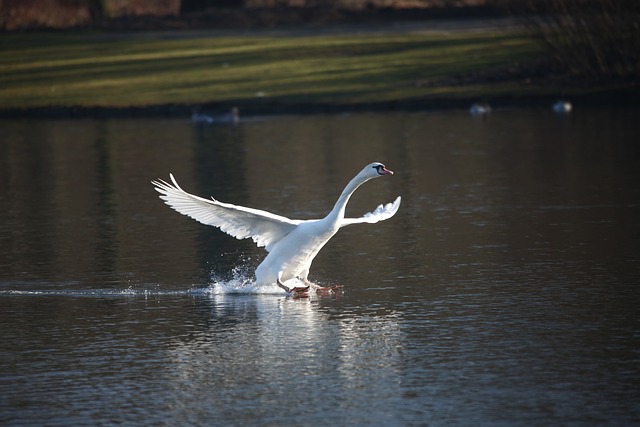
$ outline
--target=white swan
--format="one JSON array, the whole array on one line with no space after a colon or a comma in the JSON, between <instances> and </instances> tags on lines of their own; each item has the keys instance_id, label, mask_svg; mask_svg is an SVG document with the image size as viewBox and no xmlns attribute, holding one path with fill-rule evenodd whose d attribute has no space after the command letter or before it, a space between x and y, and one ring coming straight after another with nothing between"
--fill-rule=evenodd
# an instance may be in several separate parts
<instances>
[{"instance_id":1,"label":"white swan","mask_svg":"<svg viewBox=\"0 0 640 427\"><path fill-rule=\"evenodd\" d=\"M370 179L394 174L381 163L375 162L368 165L349 182L328 215L322 219L308 220L294 220L264 211L220 202L214 199L205 199L188 193L181 189L172 175L170 177L173 185L161 180L151 182L166 204L180 213L188 216L204 224L214 226L236 238L242 239L251 237L258 246L264 246L269 253L255 271L258 286L276 284L288 293L303 294L311 287L317 291L333 290L337 287L327 288L321 287L308 280L309 269L314 258L320 250L340 228L348 225L362 223L373 223L391 218L397 211L402 197L397 197L395 201L386 205L380 205L373 211L359 218L345 218L345 210L348 200L358 187ZM287 287L284 282L296 278L301 279L307 287Z\"/></svg>"}]
</instances>

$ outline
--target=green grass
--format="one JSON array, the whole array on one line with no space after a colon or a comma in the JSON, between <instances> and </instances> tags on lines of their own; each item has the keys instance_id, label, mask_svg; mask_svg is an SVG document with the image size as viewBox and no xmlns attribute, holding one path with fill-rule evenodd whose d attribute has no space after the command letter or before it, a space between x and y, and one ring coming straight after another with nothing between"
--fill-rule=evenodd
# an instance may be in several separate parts
<instances>
[{"instance_id":1,"label":"green grass","mask_svg":"<svg viewBox=\"0 0 640 427\"><path fill-rule=\"evenodd\" d=\"M539 48L524 36L497 31L483 32L437 33L383 33L326 35L275 35L266 33L247 35L216 36L205 33L39 34L8 34L0 37L0 109L47 107L141 107L172 104L229 103L280 103L286 105L354 104L412 100L433 97L467 98L491 95L526 94L530 89L507 83L458 87L423 87L416 82L500 66L532 58L539 53Z\"/></svg>"}]
</instances>

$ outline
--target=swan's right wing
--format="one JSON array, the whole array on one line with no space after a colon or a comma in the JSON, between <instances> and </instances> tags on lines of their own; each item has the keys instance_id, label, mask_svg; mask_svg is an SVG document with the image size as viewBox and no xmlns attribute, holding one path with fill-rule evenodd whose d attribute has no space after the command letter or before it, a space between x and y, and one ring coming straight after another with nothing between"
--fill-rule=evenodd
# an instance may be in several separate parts
<instances>
[{"instance_id":1,"label":"swan's right wing","mask_svg":"<svg viewBox=\"0 0 640 427\"><path fill-rule=\"evenodd\" d=\"M346 218L342 221L341 226L342 227L353 224L364 223L376 223L380 221L388 219L394 216L399 208L401 200L399 195L393 203L389 203L385 205L380 205L372 212L366 213L363 217L357 218Z\"/></svg>"},{"instance_id":2,"label":"swan's right wing","mask_svg":"<svg viewBox=\"0 0 640 427\"><path fill-rule=\"evenodd\" d=\"M160 198L173 209L182 214L190 217L206 225L214 226L234 237L242 239L251 237L258 246L265 246L267 251L278 241L295 229L301 221L291 219L264 211L220 202L214 199L205 199L186 192L178 185L174 177L170 174L173 185L161 180L151 182L160 194Z\"/></svg>"}]
</instances>

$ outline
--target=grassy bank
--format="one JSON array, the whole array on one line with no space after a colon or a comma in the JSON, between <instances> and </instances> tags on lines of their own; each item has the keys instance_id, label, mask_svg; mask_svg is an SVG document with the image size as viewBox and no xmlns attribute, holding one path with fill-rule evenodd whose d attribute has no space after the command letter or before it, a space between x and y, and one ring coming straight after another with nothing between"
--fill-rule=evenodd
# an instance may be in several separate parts
<instances>
[{"instance_id":1,"label":"grassy bank","mask_svg":"<svg viewBox=\"0 0 640 427\"><path fill-rule=\"evenodd\" d=\"M554 96L560 89L526 82L522 79L486 80L458 80L450 76L467 76L507 67L511 64L528 61L539 54L539 48L525 36L496 29L480 31L447 31L343 32L331 34L257 32L222 36L205 32L148 33L43 33L4 34L0 40L0 111L48 108L137 108L199 105L240 105L246 108L272 106L287 110L302 106L342 105L350 106L396 102L427 102L431 99L470 100L476 98Z\"/></svg>"}]
</instances>

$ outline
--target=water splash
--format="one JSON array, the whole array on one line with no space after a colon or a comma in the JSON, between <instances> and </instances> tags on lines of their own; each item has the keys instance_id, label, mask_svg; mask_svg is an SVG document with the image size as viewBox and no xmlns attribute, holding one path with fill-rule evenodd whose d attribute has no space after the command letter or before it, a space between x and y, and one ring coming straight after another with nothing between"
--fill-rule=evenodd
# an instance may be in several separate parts
<instances>
[{"instance_id":1,"label":"water splash","mask_svg":"<svg viewBox=\"0 0 640 427\"><path fill-rule=\"evenodd\" d=\"M212 273L210 279L210 284L207 288L201 289L202 294L214 295L237 294L281 294L284 292L276 285L258 285L255 280L252 270L244 266L238 266L233 269L231 279L225 279L219 278L216 273Z\"/></svg>"}]
</instances>

